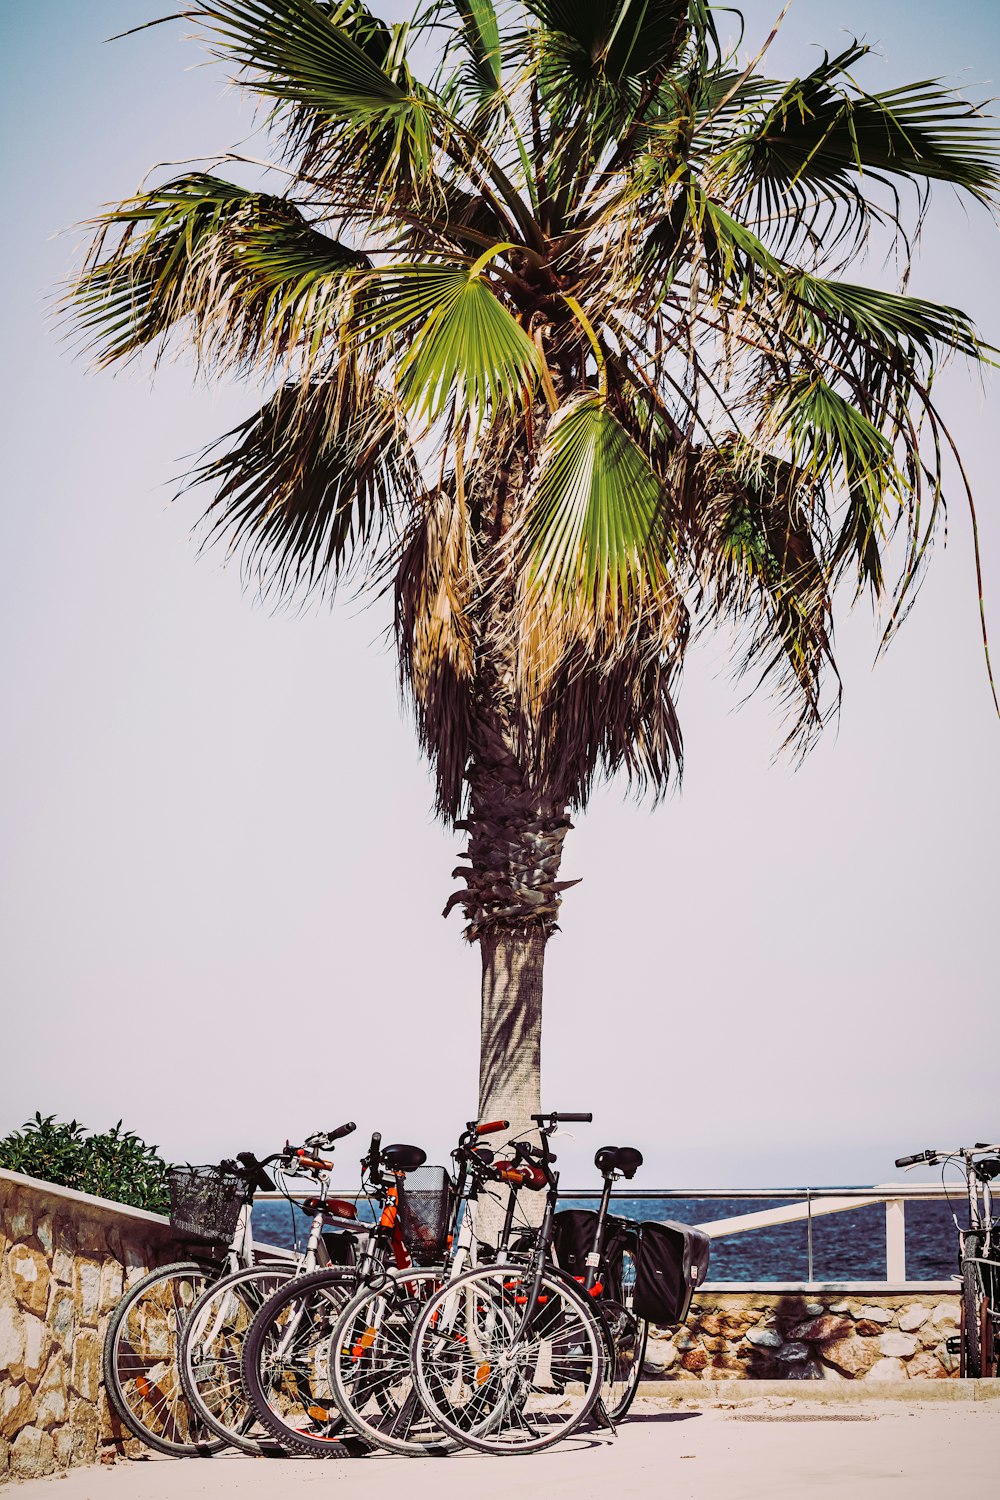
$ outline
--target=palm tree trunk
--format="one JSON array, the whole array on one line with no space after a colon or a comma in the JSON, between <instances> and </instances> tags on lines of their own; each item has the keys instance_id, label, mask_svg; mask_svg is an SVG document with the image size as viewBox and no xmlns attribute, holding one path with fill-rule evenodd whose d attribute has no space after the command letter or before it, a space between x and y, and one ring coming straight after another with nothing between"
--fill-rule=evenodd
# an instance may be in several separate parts
<instances>
[{"instance_id":1,"label":"palm tree trunk","mask_svg":"<svg viewBox=\"0 0 1000 1500\"><path fill-rule=\"evenodd\" d=\"M543 965L547 935L538 925L517 931L493 930L480 937L482 962L481 1041L479 1087L479 1120L507 1119L518 1135L531 1126L531 1115L540 1111L540 1063Z\"/></svg>"}]
</instances>

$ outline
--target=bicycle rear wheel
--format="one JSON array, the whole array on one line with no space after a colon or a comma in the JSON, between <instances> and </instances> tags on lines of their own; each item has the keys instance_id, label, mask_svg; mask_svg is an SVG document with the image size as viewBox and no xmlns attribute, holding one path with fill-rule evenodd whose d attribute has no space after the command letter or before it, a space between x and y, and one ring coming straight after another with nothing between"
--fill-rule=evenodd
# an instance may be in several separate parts
<instances>
[{"instance_id":1,"label":"bicycle rear wheel","mask_svg":"<svg viewBox=\"0 0 1000 1500\"><path fill-rule=\"evenodd\" d=\"M356 1289L356 1272L347 1269L329 1268L293 1279L275 1292L257 1314L242 1345L241 1373L246 1395L260 1423L284 1449L326 1458L348 1457L353 1449L341 1441L347 1424L336 1403L330 1376L332 1337L345 1305Z\"/></svg>"},{"instance_id":2,"label":"bicycle rear wheel","mask_svg":"<svg viewBox=\"0 0 1000 1500\"><path fill-rule=\"evenodd\" d=\"M211 1433L240 1450L255 1455L275 1447L270 1433L261 1425L245 1391L240 1370L243 1342L254 1318L269 1298L295 1275L295 1267L287 1263L242 1268L205 1289L192 1308L181 1337L179 1356L180 1376L187 1399Z\"/></svg>"},{"instance_id":3,"label":"bicycle rear wheel","mask_svg":"<svg viewBox=\"0 0 1000 1500\"><path fill-rule=\"evenodd\" d=\"M226 1444L207 1428L184 1394L180 1376L179 1346L185 1320L198 1297L219 1276L219 1268L186 1261L158 1268L137 1282L121 1300L110 1318L103 1350L104 1381L110 1405L126 1427L152 1449L171 1456L186 1457L206 1456L221 1450Z\"/></svg>"},{"instance_id":4,"label":"bicycle rear wheel","mask_svg":"<svg viewBox=\"0 0 1000 1500\"><path fill-rule=\"evenodd\" d=\"M513 1454L539 1451L570 1435L590 1413L600 1394L604 1362L604 1338L593 1310L572 1282L549 1269L542 1274L537 1303L528 1310L534 1275L533 1267L506 1265L474 1270L445 1285L425 1306L414 1331L411 1354L419 1398L445 1432L467 1445L486 1453Z\"/></svg>"}]
</instances>

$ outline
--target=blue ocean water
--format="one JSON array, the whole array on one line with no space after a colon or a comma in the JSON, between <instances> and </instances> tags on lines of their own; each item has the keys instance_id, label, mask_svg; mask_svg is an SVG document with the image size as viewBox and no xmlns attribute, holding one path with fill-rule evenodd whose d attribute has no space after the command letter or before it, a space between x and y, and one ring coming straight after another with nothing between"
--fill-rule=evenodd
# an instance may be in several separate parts
<instances>
[{"instance_id":1,"label":"blue ocean water","mask_svg":"<svg viewBox=\"0 0 1000 1500\"><path fill-rule=\"evenodd\" d=\"M812 1219L813 1275L814 1281L862 1281L885 1279L885 1205L874 1203L844 1212ZM713 1241L709 1276L711 1281L805 1281L808 1277L808 1231L805 1221L754 1230ZM957 1237L949 1205L942 1200L909 1200L905 1207L907 1280L946 1280L957 1271ZM631 1220L675 1220L697 1224L780 1206L788 1199L702 1198L614 1198L612 1211ZM258 1240L289 1247L308 1230L307 1216L283 1202L268 1200L254 1206L254 1232ZM595 1207L593 1200L565 1199L566 1207ZM365 1203L359 1204L360 1216L365 1217Z\"/></svg>"}]
</instances>

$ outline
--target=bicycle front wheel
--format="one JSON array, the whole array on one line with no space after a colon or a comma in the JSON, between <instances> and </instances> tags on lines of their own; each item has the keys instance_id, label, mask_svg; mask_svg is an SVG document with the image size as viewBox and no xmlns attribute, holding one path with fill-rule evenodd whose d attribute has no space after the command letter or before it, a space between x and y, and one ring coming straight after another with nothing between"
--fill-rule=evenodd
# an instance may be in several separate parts
<instances>
[{"instance_id":1,"label":"bicycle front wheel","mask_svg":"<svg viewBox=\"0 0 1000 1500\"><path fill-rule=\"evenodd\" d=\"M965 1258L962 1262L962 1303L963 1375L972 1378L980 1378L983 1373L981 1334L983 1323L983 1309L985 1298L979 1267L975 1259Z\"/></svg>"},{"instance_id":2,"label":"bicycle front wheel","mask_svg":"<svg viewBox=\"0 0 1000 1500\"><path fill-rule=\"evenodd\" d=\"M537 1298L532 1305L533 1267L507 1265L474 1270L445 1285L426 1304L414 1331L411 1354L418 1393L427 1411L451 1437L481 1452L515 1454L539 1451L570 1435L590 1413L600 1394L604 1363L604 1338L594 1312L572 1282L547 1269L541 1277Z\"/></svg>"},{"instance_id":3,"label":"bicycle front wheel","mask_svg":"<svg viewBox=\"0 0 1000 1500\"><path fill-rule=\"evenodd\" d=\"M151 1448L173 1457L207 1456L224 1448L224 1442L208 1429L185 1397L180 1377L179 1346L184 1324L197 1298L218 1278L219 1270L192 1261L164 1266L148 1274L126 1293L111 1316L104 1343L103 1360L104 1381L110 1405L127 1428Z\"/></svg>"},{"instance_id":4,"label":"bicycle front wheel","mask_svg":"<svg viewBox=\"0 0 1000 1500\"><path fill-rule=\"evenodd\" d=\"M260 1423L246 1395L240 1370L243 1342L255 1317L267 1300L295 1274L295 1266L285 1263L242 1268L207 1288L193 1305L180 1340L179 1370L186 1397L212 1434L242 1451L256 1455L273 1446L270 1434Z\"/></svg>"},{"instance_id":5,"label":"bicycle front wheel","mask_svg":"<svg viewBox=\"0 0 1000 1500\"><path fill-rule=\"evenodd\" d=\"M246 1395L260 1423L281 1446L292 1452L328 1458L345 1457L352 1451L341 1442L346 1423L336 1403L330 1376L332 1336L345 1305L356 1289L356 1275L352 1270L326 1269L290 1280L270 1297L255 1318L243 1343L241 1370Z\"/></svg>"},{"instance_id":6,"label":"bicycle front wheel","mask_svg":"<svg viewBox=\"0 0 1000 1500\"><path fill-rule=\"evenodd\" d=\"M410 1352L415 1323L428 1300L442 1285L442 1272L431 1270L396 1272L380 1289L363 1288L346 1308L334 1332L331 1348L331 1384L340 1410L357 1433L368 1442L391 1451L412 1455L447 1452L457 1443L425 1409L416 1391L412 1375Z\"/></svg>"}]
</instances>

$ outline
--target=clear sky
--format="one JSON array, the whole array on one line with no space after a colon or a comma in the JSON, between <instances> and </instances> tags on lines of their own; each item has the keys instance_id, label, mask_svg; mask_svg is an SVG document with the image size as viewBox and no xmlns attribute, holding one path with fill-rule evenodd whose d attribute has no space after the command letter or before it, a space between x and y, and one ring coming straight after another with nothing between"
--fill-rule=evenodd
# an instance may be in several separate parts
<instances>
[{"instance_id":1,"label":"clear sky","mask_svg":"<svg viewBox=\"0 0 1000 1500\"><path fill-rule=\"evenodd\" d=\"M170 501L180 461L255 407L255 388L196 386L185 362L90 376L47 325L52 289L74 262L79 235L55 233L134 189L153 164L221 150L252 128L249 109L174 25L105 47L102 39L170 8L146 0L2 0L4 236L4 493L0 523L0 780L2 1055L0 1133L39 1109L102 1127L120 1118L176 1159L258 1148L349 1118L442 1155L475 1105L479 963L441 912L461 840L433 823L429 780L398 698L383 616L344 599L331 611L271 616L247 596L220 554L196 555L197 500ZM981 664L968 517L955 492L948 535L903 635L873 671L877 635L866 607L844 617L839 634L846 689L842 721L800 770L772 761L779 729L766 701L741 708L718 642L691 651L681 701L688 767L683 789L654 812L602 789L566 845L565 875L580 876L549 952L543 1064L547 1105L595 1111L596 1123L563 1152L572 1179L590 1182L589 1155L604 1141L637 1143L647 1155L646 1186L884 1181L898 1152L996 1134L999 734ZM1000 9L981 0L944 8L927 0L797 0L769 59L771 71L796 73L856 32L882 46L863 76L875 88L943 72L982 98L1000 90ZM1000 343L997 228L938 192L912 290L963 306ZM1000 524L995 473L1000 393L953 368L938 393L966 454L979 505L993 627L1000 658ZM780 7L754 0L746 6L753 51Z\"/></svg>"}]
</instances>

